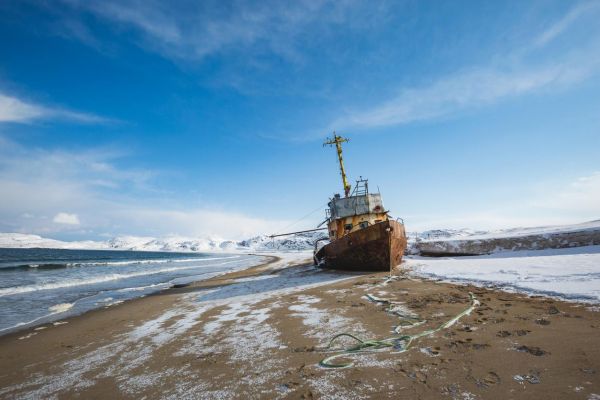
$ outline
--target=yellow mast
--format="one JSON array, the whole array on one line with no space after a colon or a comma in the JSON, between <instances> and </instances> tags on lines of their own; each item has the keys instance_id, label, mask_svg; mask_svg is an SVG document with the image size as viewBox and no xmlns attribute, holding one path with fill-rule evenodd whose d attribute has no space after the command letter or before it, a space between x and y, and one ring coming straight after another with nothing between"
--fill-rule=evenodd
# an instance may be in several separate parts
<instances>
[{"instance_id":1,"label":"yellow mast","mask_svg":"<svg viewBox=\"0 0 600 400\"><path fill-rule=\"evenodd\" d=\"M349 142L349 139L344 138L336 135L335 130L333 133L333 139L329 139L324 142L323 146L328 145L336 145L337 152L343 184L344 189L345 197L348 197L350 193L351 187L348 183L343 162L342 152L342 148L341 144L345 142Z\"/></svg>"}]
</instances>

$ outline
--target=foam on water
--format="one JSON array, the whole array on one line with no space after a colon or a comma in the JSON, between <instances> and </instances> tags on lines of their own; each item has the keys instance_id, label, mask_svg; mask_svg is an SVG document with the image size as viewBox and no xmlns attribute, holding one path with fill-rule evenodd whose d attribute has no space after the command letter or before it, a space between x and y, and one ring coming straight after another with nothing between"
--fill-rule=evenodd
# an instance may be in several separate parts
<instances>
[{"instance_id":1,"label":"foam on water","mask_svg":"<svg viewBox=\"0 0 600 400\"><path fill-rule=\"evenodd\" d=\"M0 249L0 334L53 321L59 318L66 318L96 308L118 304L127 300L160 291L177 283L203 280L226 272L249 267L263 262L264 257L235 254L220 254L213 256L208 254L150 253L141 252L31 249Z\"/></svg>"},{"instance_id":2,"label":"foam on water","mask_svg":"<svg viewBox=\"0 0 600 400\"><path fill-rule=\"evenodd\" d=\"M142 260L110 261L84 262L71 262L39 263L2 263L0 266L0 272L15 269L27 269L31 268L40 269L56 269L78 267L114 266L121 266L147 264L180 263L201 262L236 258L241 257L238 255L231 255L233 256L221 257L187 258L152 259Z\"/></svg>"},{"instance_id":3,"label":"foam on water","mask_svg":"<svg viewBox=\"0 0 600 400\"><path fill-rule=\"evenodd\" d=\"M76 279L64 281L8 288L0 289L0 297L36 291L57 289L85 285L89 285L130 278L183 270L193 269L205 266L206 265L196 265L192 266L164 268L156 270L149 270L125 274L118 274L118 273L103 275L98 277L86 279ZM208 264L207 267L212 267L232 263L237 261L231 261L215 264Z\"/></svg>"},{"instance_id":4,"label":"foam on water","mask_svg":"<svg viewBox=\"0 0 600 400\"><path fill-rule=\"evenodd\" d=\"M72 308L75 305L72 303L62 303L55 305L48 308L49 311L53 313L61 313L66 311Z\"/></svg>"}]
</instances>

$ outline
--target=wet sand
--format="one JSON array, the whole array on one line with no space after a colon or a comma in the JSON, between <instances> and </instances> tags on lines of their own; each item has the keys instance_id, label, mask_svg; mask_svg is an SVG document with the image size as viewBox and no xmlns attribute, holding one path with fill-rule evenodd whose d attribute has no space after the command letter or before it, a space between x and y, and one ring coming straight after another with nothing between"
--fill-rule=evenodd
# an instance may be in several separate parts
<instances>
[{"instance_id":1,"label":"wet sand","mask_svg":"<svg viewBox=\"0 0 600 400\"><path fill-rule=\"evenodd\" d=\"M61 325L48 325L0 337L0 398L294 398L342 398L505 399L509 398L578 399L600 399L600 314L598 307L413 278L399 271L396 279L386 282L386 274L350 274L321 271L307 264L292 266L275 259L271 263L84 314ZM387 311L386 305L366 299L366 294L396 301L398 311L425 323L403 329L401 334L415 334L442 324L470 306L469 292L473 293L481 305L447 329L414 341L408 351L399 354L394 347L357 353L333 361L354 361L352 368L329 369L318 366L321 359L336 353L325 347L334 334L348 332L365 339L382 339L394 336L393 328L409 321ZM335 348L356 344L348 339L342 339Z\"/></svg>"}]
</instances>

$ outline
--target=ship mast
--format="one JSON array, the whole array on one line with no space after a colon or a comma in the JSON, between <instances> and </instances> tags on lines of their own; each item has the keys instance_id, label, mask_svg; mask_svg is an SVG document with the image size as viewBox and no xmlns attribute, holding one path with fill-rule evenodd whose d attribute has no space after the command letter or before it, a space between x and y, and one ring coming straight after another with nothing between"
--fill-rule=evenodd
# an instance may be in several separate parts
<instances>
[{"instance_id":1,"label":"ship mast","mask_svg":"<svg viewBox=\"0 0 600 400\"><path fill-rule=\"evenodd\" d=\"M324 142L323 146L330 145L330 146L335 144L336 146L339 163L342 178L345 197L349 196L351 188L351 185L348 183L343 162L342 152L342 148L341 144L345 142L349 142L349 139L336 135L335 130L333 133L333 139L328 139Z\"/></svg>"}]
</instances>

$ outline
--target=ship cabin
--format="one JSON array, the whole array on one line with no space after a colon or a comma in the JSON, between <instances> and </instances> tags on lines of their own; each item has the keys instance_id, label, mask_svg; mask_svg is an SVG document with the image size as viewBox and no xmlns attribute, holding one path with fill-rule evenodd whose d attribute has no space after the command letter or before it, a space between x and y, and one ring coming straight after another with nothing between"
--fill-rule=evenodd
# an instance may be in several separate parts
<instances>
[{"instance_id":1,"label":"ship cabin","mask_svg":"<svg viewBox=\"0 0 600 400\"><path fill-rule=\"evenodd\" d=\"M384 208L380 193L369 193L368 186L368 179L361 179L357 181L354 189L350 196L342 198L339 194L335 194L328 204L329 208L326 211L328 223L329 240L334 241L350 233L384 221L388 221L388 213Z\"/></svg>"}]
</instances>

